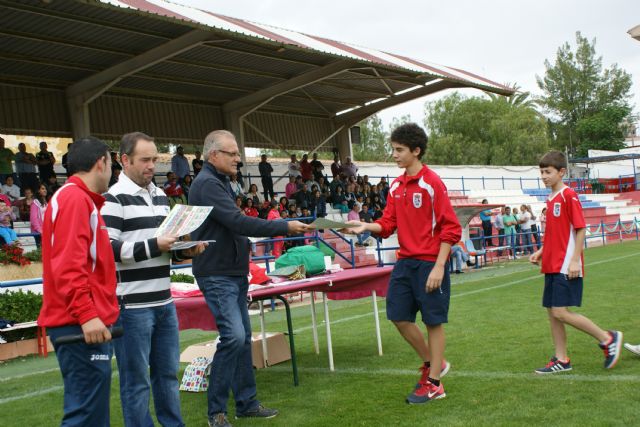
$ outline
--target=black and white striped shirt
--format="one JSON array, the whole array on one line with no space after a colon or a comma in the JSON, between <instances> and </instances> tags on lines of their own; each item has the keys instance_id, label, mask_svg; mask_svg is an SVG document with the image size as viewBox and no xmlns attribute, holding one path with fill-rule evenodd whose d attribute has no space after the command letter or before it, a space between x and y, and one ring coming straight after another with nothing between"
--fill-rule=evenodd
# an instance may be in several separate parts
<instances>
[{"instance_id":1,"label":"black and white striped shirt","mask_svg":"<svg viewBox=\"0 0 640 427\"><path fill-rule=\"evenodd\" d=\"M113 248L118 277L117 294L120 300L124 302L126 308L144 308L164 305L172 302L170 287L170 254L159 250L154 234L169 212L169 201L164 192L152 183L146 188L141 188L123 173L105 195L106 201L101 210Z\"/></svg>"}]
</instances>

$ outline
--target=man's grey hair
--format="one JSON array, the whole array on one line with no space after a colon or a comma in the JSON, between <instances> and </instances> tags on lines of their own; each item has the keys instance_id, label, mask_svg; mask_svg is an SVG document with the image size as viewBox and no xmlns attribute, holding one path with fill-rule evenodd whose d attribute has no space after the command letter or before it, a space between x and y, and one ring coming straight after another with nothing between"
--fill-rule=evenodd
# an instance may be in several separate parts
<instances>
[{"instance_id":1,"label":"man's grey hair","mask_svg":"<svg viewBox=\"0 0 640 427\"><path fill-rule=\"evenodd\" d=\"M222 141L225 137L229 137L235 140L235 136L230 132L226 130L216 130L209 133L205 138L203 149L203 157L208 160L212 151L218 151L222 149Z\"/></svg>"}]
</instances>

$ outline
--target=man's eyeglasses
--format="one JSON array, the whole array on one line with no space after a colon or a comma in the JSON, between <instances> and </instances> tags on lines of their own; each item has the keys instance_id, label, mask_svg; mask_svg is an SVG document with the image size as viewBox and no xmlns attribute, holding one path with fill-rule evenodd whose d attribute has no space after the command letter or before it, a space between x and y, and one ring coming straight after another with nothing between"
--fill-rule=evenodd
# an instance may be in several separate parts
<instances>
[{"instance_id":1,"label":"man's eyeglasses","mask_svg":"<svg viewBox=\"0 0 640 427\"><path fill-rule=\"evenodd\" d=\"M224 150L217 150L215 151L221 152L229 156L230 157L241 157L241 154L238 152L232 152Z\"/></svg>"}]
</instances>

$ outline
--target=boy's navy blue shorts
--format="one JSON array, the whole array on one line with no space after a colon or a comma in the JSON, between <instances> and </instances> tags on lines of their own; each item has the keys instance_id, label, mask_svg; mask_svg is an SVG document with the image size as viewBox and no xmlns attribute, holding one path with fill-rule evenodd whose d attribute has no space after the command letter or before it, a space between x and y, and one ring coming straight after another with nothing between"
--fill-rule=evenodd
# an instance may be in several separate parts
<instances>
[{"instance_id":1,"label":"boy's navy blue shorts","mask_svg":"<svg viewBox=\"0 0 640 427\"><path fill-rule=\"evenodd\" d=\"M545 283L542 304L545 308L558 307L581 306L582 295L583 291L583 278L580 277L569 280L566 274L545 274Z\"/></svg>"},{"instance_id":2,"label":"boy's navy blue shorts","mask_svg":"<svg viewBox=\"0 0 640 427\"><path fill-rule=\"evenodd\" d=\"M415 322L417 312L421 311L423 324L433 326L447 322L450 297L450 279L448 265L445 269L441 288L429 293L425 292L427 279L435 263L421 260L404 258L397 261L391 276L386 299L386 307L387 319L391 321L406 321Z\"/></svg>"}]
</instances>

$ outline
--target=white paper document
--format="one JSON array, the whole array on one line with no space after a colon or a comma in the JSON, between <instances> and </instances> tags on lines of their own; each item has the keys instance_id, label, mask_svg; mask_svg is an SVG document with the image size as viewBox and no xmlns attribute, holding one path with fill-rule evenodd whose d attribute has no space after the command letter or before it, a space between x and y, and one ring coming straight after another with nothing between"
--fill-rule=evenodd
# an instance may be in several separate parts
<instances>
[{"instance_id":1,"label":"white paper document","mask_svg":"<svg viewBox=\"0 0 640 427\"><path fill-rule=\"evenodd\" d=\"M178 241L171 245L170 250L174 251L188 249L196 246L201 243L214 243L217 241L213 240L206 240L204 241Z\"/></svg>"},{"instance_id":2,"label":"white paper document","mask_svg":"<svg viewBox=\"0 0 640 427\"><path fill-rule=\"evenodd\" d=\"M197 229L205 220L214 207L194 206L176 204L171 210L156 232L154 237L165 236L174 236L178 237L186 235Z\"/></svg>"}]
</instances>

